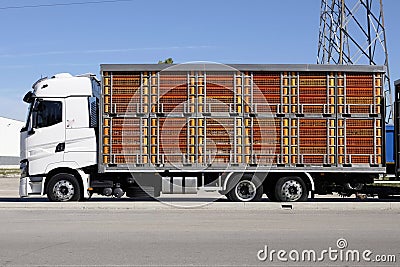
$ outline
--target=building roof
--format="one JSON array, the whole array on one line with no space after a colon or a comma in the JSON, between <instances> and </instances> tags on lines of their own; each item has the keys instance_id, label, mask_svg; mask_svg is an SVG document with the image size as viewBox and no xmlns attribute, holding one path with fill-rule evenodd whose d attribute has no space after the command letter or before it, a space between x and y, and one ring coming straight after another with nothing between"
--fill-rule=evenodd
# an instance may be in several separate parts
<instances>
[{"instance_id":1,"label":"building roof","mask_svg":"<svg viewBox=\"0 0 400 267\"><path fill-rule=\"evenodd\" d=\"M22 121L9 118L0 116L0 120L4 122L8 121L10 124L11 122L18 123L23 123L21 124L25 123Z\"/></svg>"}]
</instances>

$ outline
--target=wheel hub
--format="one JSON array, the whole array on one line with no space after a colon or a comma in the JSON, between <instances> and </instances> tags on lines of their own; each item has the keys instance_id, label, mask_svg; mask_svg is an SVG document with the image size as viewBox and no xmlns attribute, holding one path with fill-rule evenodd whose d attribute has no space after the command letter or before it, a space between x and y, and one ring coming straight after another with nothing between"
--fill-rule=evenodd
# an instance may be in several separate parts
<instances>
[{"instance_id":1,"label":"wheel hub","mask_svg":"<svg viewBox=\"0 0 400 267\"><path fill-rule=\"evenodd\" d=\"M68 188L64 186L63 185L60 189L60 192L64 195L66 195L68 192Z\"/></svg>"},{"instance_id":2,"label":"wheel hub","mask_svg":"<svg viewBox=\"0 0 400 267\"><path fill-rule=\"evenodd\" d=\"M58 201L67 201L71 199L74 195L75 191L75 189L72 183L66 180L60 180L54 185L53 190L54 195Z\"/></svg>"},{"instance_id":3,"label":"wheel hub","mask_svg":"<svg viewBox=\"0 0 400 267\"><path fill-rule=\"evenodd\" d=\"M250 201L255 198L257 188L253 182L245 180L246 181L241 181L237 184L235 189L237 197L242 201Z\"/></svg>"},{"instance_id":4,"label":"wheel hub","mask_svg":"<svg viewBox=\"0 0 400 267\"><path fill-rule=\"evenodd\" d=\"M296 201L300 199L303 193L303 189L301 185L298 181L292 180L285 182L282 186L281 190L281 194L286 201Z\"/></svg>"},{"instance_id":5,"label":"wheel hub","mask_svg":"<svg viewBox=\"0 0 400 267\"><path fill-rule=\"evenodd\" d=\"M290 194L297 194L297 188L293 186L292 185L289 189Z\"/></svg>"}]
</instances>

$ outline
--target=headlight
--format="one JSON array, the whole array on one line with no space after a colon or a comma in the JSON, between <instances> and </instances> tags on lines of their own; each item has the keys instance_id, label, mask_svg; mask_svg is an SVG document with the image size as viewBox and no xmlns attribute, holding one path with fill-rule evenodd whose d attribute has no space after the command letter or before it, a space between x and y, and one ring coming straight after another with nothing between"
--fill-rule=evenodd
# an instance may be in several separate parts
<instances>
[{"instance_id":1,"label":"headlight","mask_svg":"<svg viewBox=\"0 0 400 267\"><path fill-rule=\"evenodd\" d=\"M20 164L21 179L23 177L25 177L29 175L28 172L28 161L24 160L26 161L22 161Z\"/></svg>"}]
</instances>

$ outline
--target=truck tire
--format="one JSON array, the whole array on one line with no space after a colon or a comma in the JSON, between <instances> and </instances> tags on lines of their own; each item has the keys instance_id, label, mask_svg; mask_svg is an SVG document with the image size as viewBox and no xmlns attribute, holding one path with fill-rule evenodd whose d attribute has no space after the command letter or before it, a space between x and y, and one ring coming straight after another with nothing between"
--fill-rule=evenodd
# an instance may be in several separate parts
<instances>
[{"instance_id":1,"label":"truck tire","mask_svg":"<svg viewBox=\"0 0 400 267\"><path fill-rule=\"evenodd\" d=\"M306 201L308 197L308 191L305 182L299 177L293 176L291 177L281 177L277 182L275 186L275 197L277 201L282 202L297 202Z\"/></svg>"},{"instance_id":2,"label":"truck tire","mask_svg":"<svg viewBox=\"0 0 400 267\"><path fill-rule=\"evenodd\" d=\"M229 185L228 183L228 188L232 188L226 195L227 199L231 201L240 202L250 202L260 201L262 197L263 193L263 185L256 176L252 177L244 177L238 181L233 179L229 181L237 184Z\"/></svg>"},{"instance_id":3,"label":"truck tire","mask_svg":"<svg viewBox=\"0 0 400 267\"><path fill-rule=\"evenodd\" d=\"M50 201L56 202L75 201L79 201L81 196L81 189L79 184L75 176L71 174L67 173L61 173L55 175L51 177L47 187L47 196Z\"/></svg>"}]
</instances>

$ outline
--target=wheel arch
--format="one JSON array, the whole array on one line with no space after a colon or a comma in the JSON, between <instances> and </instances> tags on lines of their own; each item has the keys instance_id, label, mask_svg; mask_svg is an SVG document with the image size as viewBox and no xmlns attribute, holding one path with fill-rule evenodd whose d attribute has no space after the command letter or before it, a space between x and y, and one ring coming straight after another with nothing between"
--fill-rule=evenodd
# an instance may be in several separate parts
<instances>
[{"instance_id":1,"label":"wheel arch","mask_svg":"<svg viewBox=\"0 0 400 267\"><path fill-rule=\"evenodd\" d=\"M227 191L227 186L230 179L232 179L232 176L235 176L234 174L236 173L234 172L228 172L223 181L222 191L225 192Z\"/></svg>"},{"instance_id":2,"label":"wheel arch","mask_svg":"<svg viewBox=\"0 0 400 267\"><path fill-rule=\"evenodd\" d=\"M298 173L299 176L305 183L309 192L314 192L315 190L315 185L314 180L311 174L307 172L303 172L305 173Z\"/></svg>"}]
</instances>

